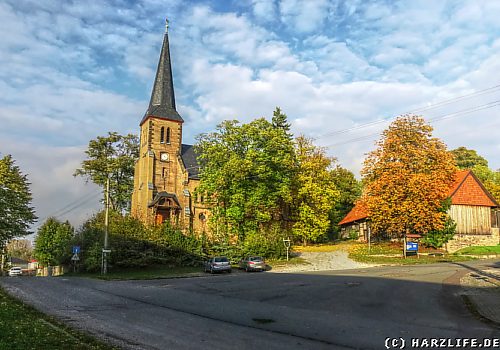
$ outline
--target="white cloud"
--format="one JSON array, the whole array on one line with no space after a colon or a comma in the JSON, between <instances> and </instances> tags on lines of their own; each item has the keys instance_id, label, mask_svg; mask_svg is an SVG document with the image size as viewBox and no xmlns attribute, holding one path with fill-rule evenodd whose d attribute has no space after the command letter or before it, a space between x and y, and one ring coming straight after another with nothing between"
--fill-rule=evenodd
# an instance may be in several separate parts
<instances>
[{"instance_id":1,"label":"white cloud","mask_svg":"<svg viewBox=\"0 0 500 350\"><path fill-rule=\"evenodd\" d=\"M301 33L309 33L318 29L323 25L326 18L328 17L330 9L330 5L327 0L280 0L279 7L282 22L284 23L294 31Z\"/></svg>"},{"instance_id":2,"label":"white cloud","mask_svg":"<svg viewBox=\"0 0 500 350\"><path fill-rule=\"evenodd\" d=\"M256 117L269 116L277 105L289 116L294 132L317 137L318 144L331 145L329 152L348 168L358 172L366 152L373 148L373 140L388 123L380 123L349 131L344 130L443 100L496 85L500 63L500 3L491 1L452 3L425 1L395 3L354 1L344 2L285 0L281 1L253 1L220 11L208 1L186 7L184 1L143 1L129 4L96 1L67 3L47 0L42 2L9 1L0 4L0 125L0 144L3 153L12 153L32 179L36 204L40 217L84 196L89 191L82 181L70 175L81 160L88 140L113 130L123 133L138 132L138 124L146 107L162 41L164 16L171 19L170 40L178 109L185 120L184 142L192 142L197 133L212 130L221 120L237 118L245 123ZM475 149L489 160L492 167L500 168L500 144L496 137L498 108L487 110L433 123L437 134L451 147L464 146ZM499 99L498 92L423 112L429 118ZM88 207L96 209L100 206L96 201ZM47 183L46 176L56 181Z\"/></svg>"},{"instance_id":3,"label":"white cloud","mask_svg":"<svg viewBox=\"0 0 500 350\"><path fill-rule=\"evenodd\" d=\"M84 155L84 147L54 147L41 144L26 144L26 141L2 136L0 146L2 150L2 155L11 154L20 168L22 173L27 175L28 179L31 183L31 188L33 199L33 204L36 209L36 213L39 219L38 223L42 223L48 216L55 215L61 220L69 220L77 226L101 209L100 201L101 197L100 190L94 184L86 184L82 178L75 178L71 175L79 167Z\"/></svg>"},{"instance_id":4,"label":"white cloud","mask_svg":"<svg viewBox=\"0 0 500 350\"><path fill-rule=\"evenodd\" d=\"M271 22L275 19L276 15L276 6L273 0L252 0L253 12L254 16L260 21L267 22Z\"/></svg>"}]
</instances>

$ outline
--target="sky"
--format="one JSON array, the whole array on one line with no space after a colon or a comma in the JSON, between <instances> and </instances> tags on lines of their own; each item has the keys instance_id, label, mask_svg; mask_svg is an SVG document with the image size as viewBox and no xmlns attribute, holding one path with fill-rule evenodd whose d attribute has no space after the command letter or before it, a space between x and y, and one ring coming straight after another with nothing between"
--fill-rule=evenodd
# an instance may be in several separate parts
<instances>
[{"instance_id":1,"label":"sky","mask_svg":"<svg viewBox=\"0 0 500 350\"><path fill-rule=\"evenodd\" d=\"M222 120L235 119L245 123L259 117L269 118L277 105L287 114L294 133L311 137L342 165L358 175L366 154L371 151L382 130L398 115L410 112L421 114L434 128L434 135L442 139L450 149L462 146L475 150L488 160L491 168L500 169L500 1L434 1L240 0L187 1L183 0L101 1L3 0L0 4L0 157L10 153L31 183L34 206L41 222L52 214L77 226L102 207L100 188L72 175L84 159L88 141L111 131L138 134L140 122L148 104L165 28L165 18L170 19L169 35L177 108L184 120L183 143L194 143L197 134L212 131Z\"/></svg>"}]
</instances>

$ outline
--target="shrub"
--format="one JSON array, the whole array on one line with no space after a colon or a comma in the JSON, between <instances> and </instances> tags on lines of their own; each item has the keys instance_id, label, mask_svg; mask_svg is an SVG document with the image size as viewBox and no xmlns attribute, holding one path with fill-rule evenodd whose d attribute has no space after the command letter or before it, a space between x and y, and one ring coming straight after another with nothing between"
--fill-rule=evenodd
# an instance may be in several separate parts
<instances>
[{"instance_id":1,"label":"shrub","mask_svg":"<svg viewBox=\"0 0 500 350\"><path fill-rule=\"evenodd\" d=\"M442 230L436 230L430 231L424 235L421 241L427 246L435 248L440 248L451 239L452 239L455 234L456 227L456 223L452 219L448 217Z\"/></svg>"}]
</instances>

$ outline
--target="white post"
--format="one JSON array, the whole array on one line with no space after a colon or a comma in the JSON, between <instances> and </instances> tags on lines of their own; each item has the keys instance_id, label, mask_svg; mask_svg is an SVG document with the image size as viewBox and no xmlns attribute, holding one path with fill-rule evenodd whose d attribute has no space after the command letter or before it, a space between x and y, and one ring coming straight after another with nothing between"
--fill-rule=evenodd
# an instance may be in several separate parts
<instances>
[{"instance_id":1,"label":"white post","mask_svg":"<svg viewBox=\"0 0 500 350\"><path fill-rule=\"evenodd\" d=\"M370 255L371 251L371 228L369 224L368 225L368 252Z\"/></svg>"},{"instance_id":2,"label":"white post","mask_svg":"<svg viewBox=\"0 0 500 350\"><path fill-rule=\"evenodd\" d=\"M108 236L109 214L109 198L110 184L109 173L107 177L106 188L106 192L105 213L105 232L104 243L103 260L103 274L107 274L107 260L108 240Z\"/></svg>"}]
</instances>

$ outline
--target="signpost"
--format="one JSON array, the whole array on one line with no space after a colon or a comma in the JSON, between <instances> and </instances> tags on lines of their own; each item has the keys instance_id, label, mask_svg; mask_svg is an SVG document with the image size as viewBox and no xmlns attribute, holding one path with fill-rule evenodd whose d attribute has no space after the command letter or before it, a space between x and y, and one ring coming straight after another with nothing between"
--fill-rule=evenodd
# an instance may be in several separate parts
<instances>
[{"instance_id":1,"label":"signpost","mask_svg":"<svg viewBox=\"0 0 500 350\"><path fill-rule=\"evenodd\" d=\"M406 245L406 251L409 252L418 252L418 243L416 242L407 242Z\"/></svg>"},{"instance_id":2,"label":"signpost","mask_svg":"<svg viewBox=\"0 0 500 350\"><path fill-rule=\"evenodd\" d=\"M419 256L418 252L419 246L418 242L412 241L407 239L411 239L418 240L422 236L418 234L406 234L404 238L404 247L403 245L404 258L406 258L409 253L413 255L413 254L417 255L417 259Z\"/></svg>"},{"instance_id":3,"label":"signpost","mask_svg":"<svg viewBox=\"0 0 500 350\"><path fill-rule=\"evenodd\" d=\"M72 256L71 260L73 264L74 271L75 273L77 269L77 265L80 259L78 254L80 253L80 246L73 246L72 249L73 256Z\"/></svg>"},{"instance_id":4,"label":"signpost","mask_svg":"<svg viewBox=\"0 0 500 350\"><path fill-rule=\"evenodd\" d=\"M287 239L283 238L283 243L286 249L287 262L288 260L289 262L289 250L291 245L291 241L288 237Z\"/></svg>"}]
</instances>

